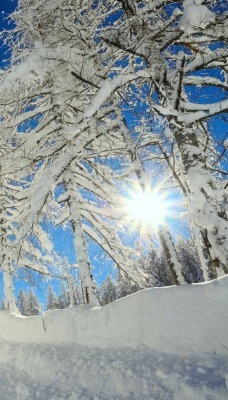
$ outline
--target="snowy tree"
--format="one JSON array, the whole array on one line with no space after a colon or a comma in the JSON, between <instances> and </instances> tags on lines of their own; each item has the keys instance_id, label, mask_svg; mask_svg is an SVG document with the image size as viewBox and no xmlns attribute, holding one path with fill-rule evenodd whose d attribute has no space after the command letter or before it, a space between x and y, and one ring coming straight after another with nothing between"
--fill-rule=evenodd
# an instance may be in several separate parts
<instances>
[{"instance_id":1,"label":"snowy tree","mask_svg":"<svg viewBox=\"0 0 228 400\"><path fill-rule=\"evenodd\" d=\"M116 300L117 296L117 289L116 285L110 275L109 274L102 284L99 289L99 292L100 304L103 305L107 304Z\"/></svg>"},{"instance_id":2,"label":"snowy tree","mask_svg":"<svg viewBox=\"0 0 228 400\"><path fill-rule=\"evenodd\" d=\"M84 303L88 302L87 297L91 298L95 295L95 284L87 277L91 275L90 261L88 256L86 238L85 234L98 244L109 256L115 263L119 269L124 271L135 281L140 281L140 277L130 261L130 257L134 256L134 251L129 247L123 246L118 236L118 231L119 227L114 224L113 220L120 218L111 206L115 204L114 199L118 197L116 192L108 180L111 178L107 175L110 171L107 167L95 166L98 170L98 174L95 169L91 172L92 164L89 171L85 166L78 163L77 166L71 167L71 171L64 174L65 193L58 198L58 203L66 202L68 207L65 213L60 216L60 220L67 220L71 221L73 229L75 246L77 257L77 262L81 275L82 287L84 298ZM93 202L90 196L82 196L82 189L90 191L93 196ZM90 289L90 294L86 292Z\"/></svg>"},{"instance_id":3,"label":"snowy tree","mask_svg":"<svg viewBox=\"0 0 228 400\"><path fill-rule=\"evenodd\" d=\"M8 155L14 153L16 134L7 137L1 136L2 142L1 146L2 150L0 165L0 190L1 194L0 207L0 222L1 226L0 243L0 254L1 266L3 273L5 301L7 309L12 312L17 312L17 309L14 296L14 291L13 278L19 267L21 267L47 275L50 275L47 267L47 263L53 263L55 257L55 264L57 260L52 251L52 245L47 234L40 225L34 225L33 230L33 234L26 234L21 241L17 240L18 236L18 228L23 225L23 220L19 217L24 206L24 199L22 193L27 182L25 181L20 181L20 177L16 170L13 175L7 172L12 168L12 160Z\"/></svg>"},{"instance_id":4,"label":"snowy tree","mask_svg":"<svg viewBox=\"0 0 228 400\"><path fill-rule=\"evenodd\" d=\"M150 244L150 248L148 253L141 259L139 264L141 268L145 270L148 276L148 286L169 286L175 284L170 273L164 252L162 248L161 249L157 248ZM187 283L197 283L203 281L203 274L202 270L200 266L200 262L195 244L193 239L185 239L181 236L179 236L175 245L182 265L183 270L183 274Z\"/></svg>"},{"instance_id":5,"label":"snowy tree","mask_svg":"<svg viewBox=\"0 0 228 400\"><path fill-rule=\"evenodd\" d=\"M117 298L121 298L133 293L137 292L140 288L140 287L130 280L128 276L127 275L120 272L118 272L117 277L117 291L116 289Z\"/></svg>"},{"instance_id":6,"label":"snowy tree","mask_svg":"<svg viewBox=\"0 0 228 400\"><path fill-rule=\"evenodd\" d=\"M12 261L12 254L10 236L13 232L13 228L10 222L11 211L12 207L12 196L14 192L12 194L12 187L8 184L7 180L0 177L0 224L1 228L0 237L0 257L1 267L3 274L4 287L5 303L5 308L11 312L18 312L14 296L13 272ZM3 155L2 154L0 164L0 172L2 172Z\"/></svg>"},{"instance_id":7,"label":"snowy tree","mask_svg":"<svg viewBox=\"0 0 228 400\"><path fill-rule=\"evenodd\" d=\"M29 292L27 294L28 312L28 314L29 316L38 315L40 314L40 307L37 296L35 294L33 290L29 290Z\"/></svg>"},{"instance_id":8,"label":"snowy tree","mask_svg":"<svg viewBox=\"0 0 228 400\"><path fill-rule=\"evenodd\" d=\"M27 316L39 315L40 313L40 307L38 299L33 290L28 290L30 291L26 292L22 289L20 289L17 299L17 305L18 309L22 315Z\"/></svg>"},{"instance_id":9,"label":"snowy tree","mask_svg":"<svg viewBox=\"0 0 228 400\"><path fill-rule=\"evenodd\" d=\"M141 252L141 257L138 264L139 268L143 270L146 274L148 278L147 283L148 287L158 286L168 286L176 284L176 283L173 279L169 266L168 266L166 257L163 248L159 248L157 243L155 246L152 242L148 245L149 250L145 253L146 252ZM182 268L184 269L184 264Z\"/></svg>"},{"instance_id":10,"label":"snowy tree","mask_svg":"<svg viewBox=\"0 0 228 400\"><path fill-rule=\"evenodd\" d=\"M49 284L47 291L46 302L46 306L47 310L53 310L57 308L58 300L54 291L53 292L53 287L50 285Z\"/></svg>"},{"instance_id":11,"label":"snowy tree","mask_svg":"<svg viewBox=\"0 0 228 400\"><path fill-rule=\"evenodd\" d=\"M183 237L179 237L178 240L176 247L183 265L183 272L185 276L188 283L193 283L202 282L203 280L203 276L202 271L200 267L200 262L194 243L192 239L184 240Z\"/></svg>"},{"instance_id":12,"label":"snowy tree","mask_svg":"<svg viewBox=\"0 0 228 400\"><path fill-rule=\"evenodd\" d=\"M18 127L20 135L20 144L15 151L14 156L17 160L22 158L21 169L26 171L32 163L36 167L32 170L34 176L23 192L22 212L15 217L20 220L20 226L16 241L20 243L42 220L45 209L50 202L50 194L61 180L70 188L65 191L70 195L68 202L70 213L70 218L75 236L75 246L79 261L84 297L84 301L96 305L97 301L90 265L87 254L81 210L77 207L78 201L77 181L71 182L76 171L72 171L72 165L76 159L86 158L89 145L105 131L102 125L110 112L106 108L93 118L100 108L101 104L94 108L90 98L94 93L99 92L98 81L101 75L100 68L105 69L100 61L94 63L95 42L88 36L82 38L81 33L88 25L88 18L93 19L94 11L90 6L85 14L84 3L78 11L81 15L81 20L77 19L77 11L72 2L71 6L71 14L64 0L57 5L52 6L47 1L38 9L24 1L19 3L19 12L14 15L16 23L16 31L20 32L18 40L14 42L13 55L17 61L12 67L10 73L12 78L20 79L19 85L12 88L7 85L8 76L4 76L2 82L3 94L2 102L4 102L10 91L14 93L16 106L13 110L15 117L10 119L5 115L4 126L8 129ZM116 244L111 245L109 229L102 230L105 232L105 245L112 258ZM66 35L69 36L69 46L72 59L68 59L63 49L67 44ZM92 54L89 63L92 76L88 76L87 62L85 56L87 49ZM56 18L55 28L59 38L59 42L53 41L53 14ZM25 105L23 89L29 85L31 89L28 101ZM96 10L102 19L104 6L97 6ZM23 12L29 8L28 16L31 23L28 25ZM94 239L103 242L98 235L90 231ZM21 72L24 68L27 73L22 80ZM45 30L40 28L46 20ZM74 44L74 55L70 43ZM118 250L118 259L122 252ZM21 47L26 48L21 54ZM65 20L64 25L62 19L63 15ZM29 123L29 129L25 129Z\"/></svg>"},{"instance_id":13,"label":"snowy tree","mask_svg":"<svg viewBox=\"0 0 228 400\"><path fill-rule=\"evenodd\" d=\"M119 128L122 133L123 138L125 142L127 153L130 158L132 170L133 170L135 174L140 187L143 193L147 192L149 179L145 170L145 168L137 147L132 139L131 133L127 127L126 121L122 115L117 104L117 110L116 114L119 121L122 122ZM173 241L167 225L164 222L159 228L158 235L165 254L170 271L176 284L182 284L186 282L182 273L182 266L180 261Z\"/></svg>"},{"instance_id":14,"label":"snowy tree","mask_svg":"<svg viewBox=\"0 0 228 400\"><path fill-rule=\"evenodd\" d=\"M60 289L60 293L57 298L56 304L56 308L60 309L64 309L69 307L70 305L70 299L69 292L66 285L62 282L61 281ZM50 309L52 309L51 307ZM52 294L53 296L53 293Z\"/></svg>"},{"instance_id":15,"label":"snowy tree","mask_svg":"<svg viewBox=\"0 0 228 400\"><path fill-rule=\"evenodd\" d=\"M29 315L28 304L28 299L27 294L23 291L25 290L21 289L20 290L17 297L17 305L19 312L20 310L21 315L27 316Z\"/></svg>"},{"instance_id":16,"label":"snowy tree","mask_svg":"<svg viewBox=\"0 0 228 400\"><path fill-rule=\"evenodd\" d=\"M92 277L90 261L88 255L82 223L82 218L80 210L80 205L79 198L77 195L77 188L72 183L71 179L69 178L66 183L66 188L69 198L68 202L69 206L70 219L71 219L75 242L75 245L77 257L77 262L79 266L81 275L82 288L84 301L86 303L90 303L94 305L99 305L97 297L95 284Z\"/></svg>"},{"instance_id":17,"label":"snowy tree","mask_svg":"<svg viewBox=\"0 0 228 400\"><path fill-rule=\"evenodd\" d=\"M133 14L130 19L128 14L120 17L119 26L115 21L115 29L110 28L105 34L104 40L111 52L122 52L123 59L127 57L132 61L128 63L127 75L132 71L131 80L138 78L137 87L142 89L139 95L139 103L142 97L146 81L149 88L147 102L150 115L156 115L169 126L173 139L177 145L179 159L182 165L182 175L187 185L188 197L188 208L194 221L201 231L203 242L210 255L210 268L219 274L227 271L227 217L226 210L227 196L225 192L226 183L215 172L215 166L220 158L218 154L215 159L210 156L216 154L212 139L208 144L207 125L212 117L227 111L226 88L227 62L227 51L223 48L227 40L227 19L225 14L216 13L213 1L207 1L206 5L201 2L185 1L182 7L177 1L172 8L168 7L169 1L159 2L151 2L142 8L142 3L134 3ZM195 100L192 94L199 84L205 89L209 87L222 88L217 101L213 102L202 93L203 101ZM125 98L123 88L121 94L127 103L129 99L129 86L126 85ZM142 68L138 73L138 65L136 61L138 57L142 60ZM210 41L219 44L212 49ZM123 24L123 18L128 18L128 24ZM207 71L207 80L201 73ZM125 73L123 80L128 78ZM215 67L215 73L210 69Z\"/></svg>"}]
</instances>

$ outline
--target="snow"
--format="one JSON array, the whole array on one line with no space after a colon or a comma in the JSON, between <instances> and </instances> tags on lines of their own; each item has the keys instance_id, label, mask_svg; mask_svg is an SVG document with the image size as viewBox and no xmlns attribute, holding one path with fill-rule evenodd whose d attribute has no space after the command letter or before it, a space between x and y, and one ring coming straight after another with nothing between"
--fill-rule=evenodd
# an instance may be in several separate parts
<instances>
[{"instance_id":1,"label":"snow","mask_svg":"<svg viewBox=\"0 0 228 400\"><path fill-rule=\"evenodd\" d=\"M204 119L217 114L221 112L221 111L225 111L224 112L228 110L228 100L225 100L218 103L211 104L210 106L208 105L199 105L198 109L202 111L197 111L191 113L185 114L183 114L178 117L180 121L185 122L186 125L190 125L195 122ZM184 103L185 110L190 109L196 109L196 105L195 105L191 103Z\"/></svg>"},{"instance_id":2,"label":"snow","mask_svg":"<svg viewBox=\"0 0 228 400\"><path fill-rule=\"evenodd\" d=\"M4 74L1 82L0 83L1 91L8 90L13 87L15 89L17 85L21 87L24 83L26 83L31 85L35 82L33 81L42 82L46 74L47 70L47 62L46 65L42 57L42 54L37 51L32 51L26 55L26 51L24 59L18 64L14 65L10 74Z\"/></svg>"},{"instance_id":3,"label":"snow","mask_svg":"<svg viewBox=\"0 0 228 400\"><path fill-rule=\"evenodd\" d=\"M198 28L205 28L209 23L214 21L215 17L215 16L205 5L199 4L195 4L192 0L190 3L190 1L184 4L183 16L181 20L181 24L183 29L184 29L187 34L192 34Z\"/></svg>"},{"instance_id":4,"label":"snow","mask_svg":"<svg viewBox=\"0 0 228 400\"><path fill-rule=\"evenodd\" d=\"M46 6L48 8L46 9L53 10L60 6L62 2L62 0L49 0Z\"/></svg>"},{"instance_id":5,"label":"snow","mask_svg":"<svg viewBox=\"0 0 228 400\"><path fill-rule=\"evenodd\" d=\"M77 346L73 348L69 346L45 346L41 348L35 345L16 346L3 343L0 347L0 356L4 361L1 373L1 386L2 400L82 400L132 400L136 399L145 400L161 399L166 400L200 400L204 399L225 400L227 396L227 390L224 383L226 365L220 356L208 356L207 360L199 356L191 356L187 359L177 355L169 355L146 349L134 352L129 349L118 349L115 353L109 349L89 349ZM9 360L14 353L15 364L10 368ZM26 358L26 366L23 362L24 357ZM200 372L196 370L200 367Z\"/></svg>"},{"instance_id":6,"label":"snow","mask_svg":"<svg viewBox=\"0 0 228 400\"><path fill-rule=\"evenodd\" d=\"M149 78L150 76L146 70L140 70L142 71L138 71L136 74L132 74L126 75L120 74L112 79L107 79L97 93L89 106L86 110L84 114L85 119L86 118L90 118L95 114L108 98L117 88L122 86L130 82L139 78Z\"/></svg>"},{"instance_id":7,"label":"snow","mask_svg":"<svg viewBox=\"0 0 228 400\"><path fill-rule=\"evenodd\" d=\"M153 288L144 290L116 301L101 308L91 308L87 306L75 306L68 309L48 312L41 316L27 318L9 314L5 311L0 311L0 382L1 400L105 400L109 399L144 400L154 399L171 400L225 400L228 396L228 348L227 344L228 328L227 322L228 276L208 283L164 288Z\"/></svg>"}]
</instances>

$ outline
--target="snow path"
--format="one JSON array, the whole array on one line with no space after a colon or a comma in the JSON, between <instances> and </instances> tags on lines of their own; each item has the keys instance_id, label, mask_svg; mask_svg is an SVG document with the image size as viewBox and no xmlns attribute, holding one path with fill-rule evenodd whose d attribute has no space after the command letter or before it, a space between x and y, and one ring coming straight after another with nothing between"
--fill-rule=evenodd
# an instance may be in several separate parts
<instances>
[{"instance_id":1,"label":"snow path","mask_svg":"<svg viewBox=\"0 0 228 400\"><path fill-rule=\"evenodd\" d=\"M225 384L226 374L228 370L228 358L224 359L215 355L203 356L194 355L187 357L162 353L147 348L131 349L93 349L77 346L46 346L9 344L2 342L0 346L0 396L1 400L108 400L118 400L122 399L129 400L155 400L159 399L166 400L224 400L228 398L228 391Z\"/></svg>"},{"instance_id":2,"label":"snow path","mask_svg":"<svg viewBox=\"0 0 228 400\"><path fill-rule=\"evenodd\" d=\"M86 306L76 306L66 310L59 310L46 313L43 322L41 317L16 317L4 311L0 311L0 400L160 400L228 400L228 276L207 283L165 288L152 288L133 294L101 308L90 308Z\"/></svg>"}]
</instances>

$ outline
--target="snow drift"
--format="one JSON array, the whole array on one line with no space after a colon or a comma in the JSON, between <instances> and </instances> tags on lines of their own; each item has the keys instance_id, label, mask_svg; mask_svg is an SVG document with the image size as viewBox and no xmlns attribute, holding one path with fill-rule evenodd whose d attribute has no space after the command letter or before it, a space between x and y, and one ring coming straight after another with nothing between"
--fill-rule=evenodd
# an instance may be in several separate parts
<instances>
[{"instance_id":1,"label":"snow drift","mask_svg":"<svg viewBox=\"0 0 228 400\"><path fill-rule=\"evenodd\" d=\"M75 307L65 310L47 312L43 317L22 317L11 315L5 311L0 312L0 400L163 400L224 400L228 398L228 350L227 346L228 328L227 324L228 276L206 284L185 285L177 287L147 289L103 307L90 309L86 306Z\"/></svg>"},{"instance_id":2,"label":"snow drift","mask_svg":"<svg viewBox=\"0 0 228 400\"><path fill-rule=\"evenodd\" d=\"M220 355L228 354L228 309L227 305L228 295L228 276L209 283L147 289L121 299L101 308L88 308L88 306L76 306L66 310L46 312L44 317L16 317L5 312L0 312L0 340L8 341L14 343L61 344L75 344L82 346L105 348L126 347L135 348L141 346L160 351L185 355L200 352L214 353Z\"/></svg>"}]
</instances>

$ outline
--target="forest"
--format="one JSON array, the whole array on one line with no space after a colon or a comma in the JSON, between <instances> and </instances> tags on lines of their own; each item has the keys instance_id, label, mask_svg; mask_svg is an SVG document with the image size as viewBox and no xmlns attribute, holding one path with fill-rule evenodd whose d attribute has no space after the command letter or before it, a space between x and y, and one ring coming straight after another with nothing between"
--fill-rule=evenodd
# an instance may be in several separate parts
<instances>
[{"instance_id":1,"label":"forest","mask_svg":"<svg viewBox=\"0 0 228 400\"><path fill-rule=\"evenodd\" d=\"M19 0L17 8L8 16L9 28L0 31L2 48L6 55L0 70L0 256L4 287L4 309L26 315L42 313L32 287L49 281L47 309L63 308L76 304L103 305L138 290L154 286L182 285L210 281L228 273L228 183L227 179L228 121L228 7L226 1L202 0L175 1L171 0ZM56 247L55 228L60 230L62 245L69 246L65 238L66 229L70 232L75 261L72 265ZM31 289L26 295L22 287L16 300L14 288L17 279L21 282L29 282ZM52 279L60 280L60 294L53 293ZM101 268L102 281L96 283L96 268Z\"/></svg>"}]
</instances>

